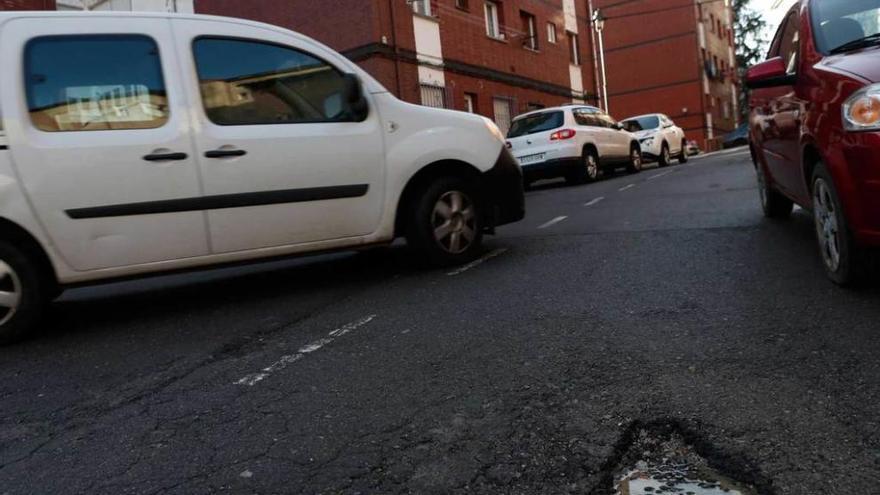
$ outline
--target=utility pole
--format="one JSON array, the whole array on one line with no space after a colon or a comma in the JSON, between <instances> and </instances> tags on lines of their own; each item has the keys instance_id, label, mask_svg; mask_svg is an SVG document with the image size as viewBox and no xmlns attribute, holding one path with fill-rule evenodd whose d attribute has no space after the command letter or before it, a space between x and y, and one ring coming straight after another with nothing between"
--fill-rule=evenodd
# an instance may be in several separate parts
<instances>
[{"instance_id":1,"label":"utility pole","mask_svg":"<svg viewBox=\"0 0 880 495\"><path fill-rule=\"evenodd\" d=\"M596 9L592 15L592 19L594 28L598 36L600 68L602 83L602 93L603 109L606 113L610 113L608 95L604 43L604 38L603 34L605 22L605 18L600 9Z\"/></svg>"}]
</instances>

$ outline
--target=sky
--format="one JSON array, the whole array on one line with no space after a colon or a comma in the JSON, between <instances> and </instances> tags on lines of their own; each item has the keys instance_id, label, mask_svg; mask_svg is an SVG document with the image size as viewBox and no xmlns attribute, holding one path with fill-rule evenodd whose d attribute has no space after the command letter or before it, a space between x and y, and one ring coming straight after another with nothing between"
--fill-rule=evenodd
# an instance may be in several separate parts
<instances>
[{"instance_id":1,"label":"sky","mask_svg":"<svg viewBox=\"0 0 880 495\"><path fill-rule=\"evenodd\" d=\"M752 5L754 9L764 14L768 25L766 29L765 38L769 41L775 33L784 16L792 5L796 2L794 0L752 0ZM773 8L774 4L779 4L777 8Z\"/></svg>"}]
</instances>

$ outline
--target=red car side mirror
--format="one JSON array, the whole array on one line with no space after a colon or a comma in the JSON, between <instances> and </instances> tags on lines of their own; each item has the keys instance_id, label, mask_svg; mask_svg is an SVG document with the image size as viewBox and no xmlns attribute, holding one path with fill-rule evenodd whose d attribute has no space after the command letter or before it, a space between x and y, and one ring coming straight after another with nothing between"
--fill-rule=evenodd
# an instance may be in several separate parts
<instances>
[{"instance_id":1,"label":"red car side mirror","mask_svg":"<svg viewBox=\"0 0 880 495\"><path fill-rule=\"evenodd\" d=\"M746 77L746 85L752 89L785 86L792 85L796 82L797 76L787 73L787 68L782 57L776 57L753 66L748 71Z\"/></svg>"}]
</instances>

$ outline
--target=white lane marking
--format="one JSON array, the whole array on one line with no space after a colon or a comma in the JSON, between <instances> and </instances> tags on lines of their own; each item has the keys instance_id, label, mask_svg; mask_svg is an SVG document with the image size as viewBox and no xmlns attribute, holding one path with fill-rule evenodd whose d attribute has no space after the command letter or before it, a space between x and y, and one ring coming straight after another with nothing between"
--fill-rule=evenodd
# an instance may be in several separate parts
<instances>
[{"instance_id":1,"label":"white lane marking","mask_svg":"<svg viewBox=\"0 0 880 495\"><path fill-rule=\"evenodd\" d=\"M488 253L482 257L472 262L462 266L452 271L447 273L448 276L455 276L465 272L491 259L501 255L509 250L506 248L500 248L495 250Z\"/></svg>"},{"instance_id":2,"label":"white lane marking","mask_svg":"<svg viewBox=\"0 0 880 495\"><path fill-rule=\"evenodd\" d=\"M699 155L690 157L691 160L699 160L707 158L723 156L733 156L741 154L750 154L748 147L743 148L737 148L706 153L703 153Z\"/></svg>"},{"instance_id":3,"label":"white lane marking","mask_svg":"<svg viewBox=\"0 0 880 495\"><path fill-rule=\"evenodd\" d=\"M544 229L548 228L565 220L569 217L566 216L559 216L545 223L538 227L538 229Z\"/></svg>"},{"instance_id":4,"label":"white lane marking","mask_svg":"<svg viewBox=\"0 0 880 495\"><path fill-rule=\"evenodd\" d=\"M652 180L660 178L670 174L674 173L674 171L668 171L663 173L661 173L650 177L646 180Z\"/></svg>"},{"instance_id":5,"label":"white lane marking","mask_svg":"<svg viewBox=\"0 0 880 495\"><path fill-rule=\"evenodd\" d=\"M297 361L331 343L335 340L369 323L375 319L377 315L371 315L338 328L330 332L328 336L306 345L300 348L297 353L283 356L276 362L256 373L249 374L234 383L238 385L253 386L273 374L284 369Z\"/></svg>"},{"instance_id":6,"label":"white lane marking","mask_svg":"<svg viewBox=\"0 0 880 495\"><path fill-rule=\"evenodd\" d=\"M622 192L630 189L635 187L635 184L630 184L628 185L623 187L618 190L618 191Z\"/></svg>"},{"instance_id":7,"label":"white lane marking","mask_svg":"<svg viewBox=\"0 0 880 495\"><path fill-rule=\"evenodd\" d=\"M584 204L585 207L593 206L597 204L605 199L604 197L598 197Z\"/></svg>"}]
</instances>

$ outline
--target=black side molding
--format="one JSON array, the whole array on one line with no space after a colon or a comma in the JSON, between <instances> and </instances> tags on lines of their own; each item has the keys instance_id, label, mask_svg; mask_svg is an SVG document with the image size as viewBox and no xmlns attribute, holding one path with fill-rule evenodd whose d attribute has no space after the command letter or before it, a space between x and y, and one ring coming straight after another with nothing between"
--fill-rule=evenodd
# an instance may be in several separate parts
<instances>
[{"instance_id":1,"label":"black side molding","mask_svg":"<svg viewBox=\"0 0 880 495\"><path fill-rule=\"evenodd\" d=\"M304 202L361 197L367 194L370 186L363 184L297 189L219 195L200 197L112 205L72 209L65 212L71 219L85 219L196 211Z\"/></svg>"}]
</instances>

